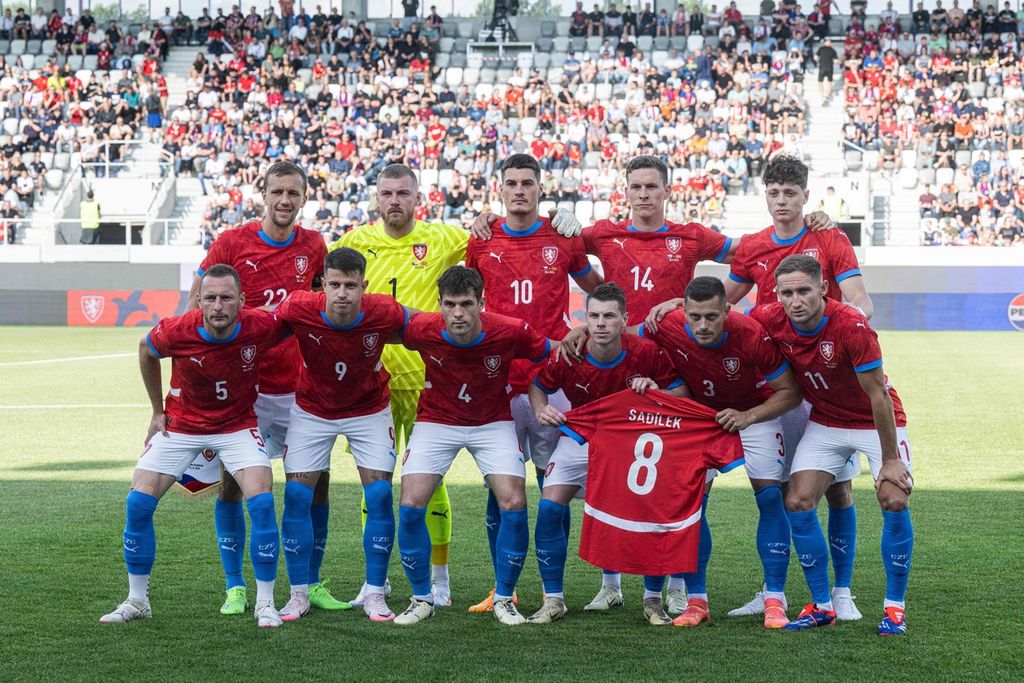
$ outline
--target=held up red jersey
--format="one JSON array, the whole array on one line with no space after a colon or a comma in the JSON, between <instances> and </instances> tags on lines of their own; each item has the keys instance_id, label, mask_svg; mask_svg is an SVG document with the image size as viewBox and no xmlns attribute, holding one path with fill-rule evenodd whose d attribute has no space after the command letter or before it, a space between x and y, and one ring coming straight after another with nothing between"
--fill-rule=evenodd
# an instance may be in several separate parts
<instances>
[{"instance_id":1,"label":"held up red jersey","mask_svg":"<svg viewBox=\"0 0 1024 683\"><path fill-rule=\"evenodd\" d=\"M876 334L864 316L851 307L833 300L827 300L823 319L816 329L806 332L795 327L779 302L755 307L749 315L763 325L768 334L774 339L793 368L795 376L812 408L810 420L826 426L853 429L875 429L869 398L860 385L856 375L882 366L882 355ZM892 402L897 426L906 426L906 417L899 396L885 378Z\"/></svg>"},{"instance_id":2,"label":"held up red jersey","mask_svg":"<svg viewBox=\"0 0 1024 683\"><path fill-rule=\"evenodd\" d=\"M582 559L601 568L634 574L661 575L696 570L702 498L707 468L729 471L744 462L740 435L724 431L714 420L715 411L692 401L655 391L640 395L626 389L571 411L561 431L578 442L590 444L584 518L579 554Z\"/></svg>"},{"instance_id":3,"label":"held up red jersey","mask_svg":"<svg viewBox=\"0 0 1024 683\"><path fill-rule=\"evenodd\" d=\"M302 361L295 402L305 411L324 419L333 420L377 413L389 404L388 374L380 360L387 340L407 322L408 316L405 308L390 296L377 294L362 294L360 315L352 325L337 328L325 314L326 293L297 291L290 294L275 312L288 324L297 339Z\"/></svg>"},{"instance_id":4,"label":"held up red jersey","mask_svg":"<svg viewBox=\"0 0 1024 683\"><path fill-rule=\"evenodd\" d=\"M401 334L405 347L420 353L426 367L425 383L417 408L417 421L463 426L473 426L511 420L508 379L511 362L516 359L532 359L536 364L545 359L550 350L550 341L524 321L484 311L481 315L482 329L477 338L466 344L460 344L448 336L442 315L438 313L419 313L412 317Z\"/></svg>"},{"instance_id":5,"label":"held up red jersey","mask_svg":"<svg viewBox=\"0 0 1024 683\"><path fill-rule=\"evenodd\" d=\"M547 394L552 394L561 389L574 409L627 388L631 380L637 377L650 377L663 389L672 389L683 384L664 351L652 342L630 334L622 334L622 350L619 356L610 362L597 361L590 353L585 353L583 361L570 365L563 361L559 362L553 352L534 380L534 384Z\"/></svg>"},{"instance_id":6,"label":"held up red jersey","mask_svg":"<svg viewBox=\"0 0 1024 683\"><path fill-rule=\"evenodd\" d=\"M695 400L717 410L727 409L748 410L762 403L773 394L767 382L778 378L790 366L760 324L746 316L733 312L727 313L723 338L715 346L701 346L692 333L683 310L677 308L666 315L655 334L642 324L640 328L640 335L656 342L665 350L679 374L687 384Z\"/></svg>"},{"instance_id":7,"label":"held up red jersey","mask_svg":"<svg viewBox=\"0 0 1024 683\"><path fill-rule=\"evenodd\" d=\"M596 255L602 263L604 281L616 283L626 291L628 319L635 323L644 320L654 306L671 298L682 297L686 286L693 278L696 265L701 260L723 261L729 251L733 240L696 223L684 224L669 222L656 231L648 232L637 230L627 221L618 224L604 219L581 232L588 253Z\"/></svg>"},{"instance_id":8,"label":"held up red jersey","mask_svg":"<svg viewBox=\"0 0 1024 683\"><path fill-rule=\"evenodd\" d=\"M272 312L250 309L240 310L234 331L230 337L220 340L210 337L203 326L203 313L197 309L176 317L162 319L145 337L151 350L157 357L172 357L172 370L169 392L165 400L167 430L185 434L224 434L257 426L253 406L257 398L258 366L263 357L289 333L283 322Z\"/></svg>"},{"instance_id":9,"label":"held up red jersey","mask_svg":"<svg viewBox=\"0 0 1024 683\"><path fill-rule=\"evenodd\" d=\"M733 281L757 285L757 305L777 302L774 272L780 262L789 255L802 254L811 256L822 264L823 278L828 282L827 296L838 301L843 299L838 285L847 278L861 276L857 259L852 246L845 232L837 229L813 232L806 227L793 238L781 239L775 234L774 227L770 226L763 230L743 237L732 259L729 276Z\"/></svg>"},{"instance_id":10,"label":"held up red jersey","mask_svg":"<svg viewBox=\"0 0 1024 683\"><path fill-rule=\"evenodd\" d=\"M307 291L311 289L314 279L323 274L323 263L327 250L322 236L317 232L296 225L290 238L280 242L271 239L263 232L260 221L252 221L223 232L212 244L197 272L200 276L211 266L220 263L230 265L238 271L245 296L247 308L276 307L293 291ZM260 392L266 394L287 394L295 391L299 374L297 370L300 364L298 345L294 339L287 339L263 358L260 367Z\"/></svg>"},{"instance_id":11,"label":"held up red jersey","mask_svg":"<svg viewBox=\"0 0 1024 683\"><path fill-rule=\"evenodd\" d=\"M528 229L520 231L510 229L501 218L492 223L493 236L488 242L470 238L466 252L466 266L479 271L484 281L487 311L518 318L527 322L540 333L552 339L561 339L568 332L569 276L581 277L592 269L581 237L566 239L553 228L548 218L541 218ZM525 393L537 369L527 361L515 361L510 372L510 382L514 394Z\"/></svg>"}]
</instances>

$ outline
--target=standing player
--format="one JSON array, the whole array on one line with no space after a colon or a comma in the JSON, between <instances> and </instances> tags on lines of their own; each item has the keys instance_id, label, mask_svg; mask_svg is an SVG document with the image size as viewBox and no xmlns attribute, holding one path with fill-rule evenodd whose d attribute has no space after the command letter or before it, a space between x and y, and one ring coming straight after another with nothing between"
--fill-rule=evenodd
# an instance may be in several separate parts
<instances>
[{"instance_id":1,"label":"standing player","mask_svg":"<svg viewBox=\"0 0 1024 683\"><path fill-rule=\"evenodd\" d=\"M818 259L828 282L827 297L845 301L859 308L869 320L874 309L847 234L840 230L813 231L808 228L814 215L803 215L809 195L807 188L808 168L799 158L775 154L766 165L762 174L768 211L772 219L772 225L758 232L744 237L734 253L726 286L728 303L737 304L756 284L758 305L777 301L774 271L783 258L793 254L806 254ZM850 481L860 474L860 463L856 459L837 475L835 484L825 493L829 506L828 530L835 577L834 601L838 620L857 620L862 618L850 593L856 546L856 514ZM810 406L806 403L782 417L787 460L791 460L805 427ZM763 590L745 605L730 612L730 617L763 613L765 596ZM654 330L664 311L684 304L681 298L654 308L648 318L650 328Z\"/></svg>"},{"instance_id":2,"label":"standing player","mask_svg":"<svg viewBox=\"0 0 1024 683\"><path fill-rule=\"evenodd\" d=\"M483 281L474 270L454 265L438 281L440 312L415 315L402 332L402 341L408 348L418 351L428 363L425 386L419 400L417 422L404 457L398 539L402 563L414 593L409 607L394 620L396 624L413 625L435 614L429 572L430 542L425 523L426 504L461 448L467 448L476 460L488 486L494 491L501 511L501 524L497 541L496 582L493 610L499 622L512 626L525 622L512 601L529 543L525 493L525 460L520 450L510 412L507 389L510 364L519 357L542 361L550 349L550 341L523 321L483 311Z\"/></svg>"},{"instance_id":3,"label":"standing player","mask_svg":"<svg viewBox=\"0 0 1024 683\"><path fill-rule=\"evenodd\" d=\"M332 250L344 246L361 251L367 259L367 293L388 294L407 307L428 311L437 311L436 281L445 270L465 260L468 234L462 227L416 220L415 213L420 197L416 174L403 164L391 164L378 175L376 194L381 221L360 227L347 233L331 246ZM419 355L401 346L390 345L384 349L383 362L390 375L391 404L399 450L408 442L415 419L417 402L424 382L424 364ZM432 540L432 581L435 606L451 605L447 564L451 534L451 513L447 491L442 481L428 504L427 524ZM551 222L562 234L576 234L581 226L569 212L559 212ZM351 603L361 605L364 589Z\"/></svg>"},{"instance_id":4,"label":"standing player","mask_svg":"<svg viewBox=\"0 0 1024 683\"><path fill-rule=\"evenodd\" d=\"M745 458L745 466L759 511L756 545L762 562L766 587L764 625L768 628L782 628L787 624L785 588L789 559L789 532L781 489L785 468L785 453L780 416L800 404L801 394L789 365L758 323L741 314L729 312L724 284L714 277L697 277L686 286L683 310L672 310L658 326L640 325L640 334L658 343L668 354L682 379L692 390L695 400L720 412L715 417L726 430L740 432ZM686 610L673 622L679 626L695 626L710 620L706 584L706 569L711 551L710 528L702 521L697 571L683 576L689 595Z\"/></svg>"},{"instance_id":5,"label":"standing player","mask_svg":"<svg viewBox=\"0 0 1024 683\"><path fill-rule=\"evenodd\" d=\"M286 479L282 539L292 596L280 613L284 621L298 619L309 611L307 578L314 535L310 510L317 480L329 469L332 449L338 435L345 436L359 472L368 514L363 533L367 588L363 609L371 621L388 621L395 618L385 600L385 584L395 529L391 480L395 464L394 429L389 405L388 376L381 363L382 350L408 320L405 308L389 295L364 294L366 260L360 252L345 247L328 253L324 265L324 292L293 292L277 310L298 339L302 360L296 403L291 410L284 460Z\"/></svg>"},{"instance_id":6,"label":"standing player","mask_svg":"<svg viewBox=\"0 0 1024 683\"><path fill-rule=\"evenodd\" d=\"M781 347L812 407L809 424L794 456L786 502L794 546L812 593L812 601L786 629L797 630L832 624L836 618L829 587L827 560L828 546L817 519L816 506L845 464L860 451L867 456L883 515L881 550L887 580L883 619L878 628L879 635L905 634L904 602L912 556L913 530L907 505L913 484L909 469L911 453L901 401L885 375L877 336L859 311L826 297L828 284L823 278L821 266L813 257L800 254L786 257L775 271L779 302L756 307L751 314Z\"/></svg>"},{"instance_id":7,"label":"standing player","mask_svg":"<svg viewBox=\"0 0 1024 683\"><path fill-rule=\"evenodd\" d=\"M99 618L102 624L152 618L147 589L156 551L153 515L159 499L199 454L217 455L243 491L251 520L250 554L257 581L256 617L259 627L278 627L282 622L274 606L273 591L276 576L279 538L271 489L272 475L263 440L258 431L253 406L257 396L258 364L288 332L273 313L242 308L245 300L236 271L228 265L210 265L201 278L198 297L200 309L160 321L139 344L141 374L153 409L144 450L135 469L127 499L123 546L129 581L129 597L112 612ZM172 375L166 403L162 397L161 357L172 357Z\"/></svg>"},{"instance_id":8,"label":"standing player","mask_svg":"<svg viewBox=\"0 0 1024 683\"><path fill-rule=\"evenodd\" d=\"M640 393L649 388L662 388L680 396L688 395L686 388L675 373L667 356L657 345L633 335L623 333L627 320L627 297L617 284L605 283L595 288L586 300L586 323L589 336L581 362L570 364L553 355L529 387L529 400L539 423L556 428L566 423L566 410L549 402L548 397L562 391L573 410L632 386ZM535 530L535 547L545 595L544 605L528 619L532 623L549 623L563 618L568 612L564 599L563 582L567 554L568 536L565 521L569 513L569 503L586 485L588 448L562 435L547 466ZM645 595L644 616L655 625L672 623L663 610L660 586L654 596Z\"/></svg>"},{"instance_id":9,"label":"standing player","mask_svg":"<svg viewBox=\"0 0 1024 683\"><path fill-rule=\"evenodd\" d=\"M561 339L567 331L569 292L568 277L572 277L585 292L589 292L600 283L600 277L592 268L586 254L582 237L561 239L548 218L539 218L538 209L541 170L537 160L526 154L513 154L505 159L501 166L502 200L508 214L492 223L492 237L486 241L474 238L468 242L465 265L479 272L483 280L489 311L525 320L536 330L550 338ZM538 422L526 392L536 368L527 359L514 362L510 370L511 408L518 438L526 456L535 466L539 485L543 488L544 472L559 435L556 428L542 425ZM486 527L492 562L495 558L496 541L500 530L500 512L494 492L489 490L486 512ZM493 609L493 590L484 600L470 608L470 612L484 612ZM564 394L557 392L550 400L560 411L569 409Z\"/></svg>"},{"instance_id":10,"label":"standing player","mask_svg":"<svg viewBox=\"0 0 1024 683\"><path fill-rule=\"evenodd\" d=\"M297 226L296 220L307 197L307 182L305 172L293 162L279 161L269 167L264 175L262 194L267 213L261 221L253 221L222 233L214 242L197 271L190 294L190 307L204 271L213 264L226 263L239 271L247 308L275 309L291 291L310 290L321 275L326 248L320 233ZM271 457L279 457L283 452L290 408L293 404L300 361L297 342L290 337L261 358L259 390L255 408L260 429ZM243 613L247 604L245 585L242 575L245 529L240 490L228 472L224 473L222 487L215 504L215 524L220 555L226 578L226 600L220 612L227 615ZM323 476L319 481L312 509L315 542L308 582L311 605L328 610L347 609L348 605L333 598L318 577L327 537L329 477Z\"/></svg>"}]
</instances>

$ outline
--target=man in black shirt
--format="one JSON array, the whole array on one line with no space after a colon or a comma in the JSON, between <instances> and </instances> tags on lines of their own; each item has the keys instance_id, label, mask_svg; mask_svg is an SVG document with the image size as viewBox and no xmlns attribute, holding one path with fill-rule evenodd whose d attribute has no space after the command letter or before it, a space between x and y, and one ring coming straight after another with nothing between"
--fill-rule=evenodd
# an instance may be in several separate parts
<instances>
[{"instance_id":1,"label":"man in black shirt","mask_svg":"<svg viewBox=\"0 0 1024 683\"><path fill-rule=\"evenodd\" d=\"M569 35L575 37L586 37L588 32L588 27L589 19L587 14L583 9L583 2L577 2L575 11L570 15L570 22Z\"/></svg>"},{"instance_id":2,"label":"man in black shirt","mask_svg":"<svg viewBox=\"0 0 1024 683\"><path fill-rule=\"evenodd\" d=\"M834 67L835 62L838 58L838 54L833 47L830 39L826 38L816 52L814 59L818 67L818 80L819 94L823 101L828 99L831 95L833 89Z\"/></svg>"},{"instance_id":3,"label":"man in black shirt","mask_svg":"<svg viewBox=\"0 0 1024 683\"><path fill-rule=\"evenodd\" d=\"M639 14L637 34L639 36L645 35L655 37L657 28L656 23L656 15L649 2L645 4L643 11Z\"/></svg>"},{"instance_id":4,"label":"man in black shirt","mask_svg":"<svg viewBox=\"0 0 1024 683\"><path fill-rule=\"evenodd\" d=\"M931 15L924 7L923 2L919 2L916 9L912 14L912 29L915 36L922 33L926 34L930 32L930 23Z\"/></svg>"}]
</instances>

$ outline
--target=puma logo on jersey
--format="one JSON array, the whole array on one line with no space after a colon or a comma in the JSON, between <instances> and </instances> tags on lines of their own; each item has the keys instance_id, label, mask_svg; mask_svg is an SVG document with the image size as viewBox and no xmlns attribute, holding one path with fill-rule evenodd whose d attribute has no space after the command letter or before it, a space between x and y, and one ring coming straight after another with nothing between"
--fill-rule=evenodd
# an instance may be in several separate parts
<instances>
[{"instance_id":1,"label":"puma logo on jersey","mask_svg":"<svg viewBox=\"0 0 1024 683\"><path fill-rule=\"evenodd\" d=\"M323 336L316 336L309 332L308 336L316 342L319 347L322 343Z\"/></svg>"},{"instance_id":2,"label":"puma logo on jersey","mask_svg":"<svg viewBox=\"0 0 1024 683\"><path fill-rule=\"evenodd\" d=\"M584 392L589 394L589 390L590 382L586 385L582 385L576 382L575 386L579 388Z\"/></svg>"},{"instance_id":3,"label":"puma logo on jersey","mask_svg":"<svg viewBox=\"0 0 1024 683\"><path fill-rule=\"evenodd\" d=\"M618 239L614 239L613 237L612 242L615 243L620 246L620 248L624 249L625 239L620 240Z\"/></svg>"},{"instance_id":4,"label":"puma logo on jersey","mask_svg":"<svg viewBox=\"0 0 1024 683\"><path fill-rule=\"evenodd\" d=\"M676 352L680 355L687 361L689 360L688 355L688 353L681 350L681 349L675 348Z\"/></svg>"},{"instance_id":5,"label":"puma logo on jersey","mask_svg":"<svg viewBox=\"0 0 1024 683\"><path fill-rule=\"evenodd\" d=\"M429 355L430 359L435 362L440 366L438 367L443 367L443 359L440 359L432 355Z\"/></svg>"},{"instance_id":6,"label":"puma logo on jersey","mask_svg":"<svg viewBox=\"0 0 1024 683\"><path fill-rule=\"evenodd\" d=\"M866 328L866 326L864 323L858 322L857 324L856 322L856 327Z\"/></svg>"},{"instance_id":7,"label":"puma logo on jersey","mask_svg":"<svg viewBox=\"0 0 1024 683\"><path fill-rule=\"evenodd\" d=\"M201 367L203 367L203 362L205 358L205 356L198 358L198 359L194 357L190 356L190 361L191 361L197 364Z\"/></svg>"},{"instance_id":8,"label":"puma logo on jersey","mask_svg":"<svg viewBox=\"0 0 1024 683\"><path fill-rule=\"evenodd\" d=\"M498 261L498 263L502 263L501 258L502 260L503 252L496 254L494 252L490 252L489 255Z\"/></svg>"},{"instance_id":9,"label":"puma logo on jersey","mask_svg":"<svg viewBox=\"0 0 1024 683\"><path fill-rule=\"evenodd\" d=\"M376 250L370 249L368 247L365 251L369 253L375 257L376 259L377 255Z\"/></svg>"},{"instance_id":10,"label":"puma logo on jersey","mask_svg":"<svg viewBox=\"0 0 1024 683\"><path fill-rule=\"evenodd\" d=\"M793 352L794 348L792 344L788 342L780 342L785 345L791 353Z\"/></svg>"},{"instance_id":11,"label":"puma logo on jersey","mask_svg":"<svg viewBox=\"0 0 1024 683\"><path fill-rule=\"evenodd\" d=\"M767 262L761 261L756 261L757 265L760 266L766 271L768 270L768 266Z\"/></svg>"},{"instance_id":12,"label":"puma logo on jersey","mask_svg":"<svg viewBox=\"0 0 1024 683\"><path fill-rule=\"evenodd\" d=\"M258 268L257 268L259 261L254 262L250 260L245 260L245 264L251 266L254 271L257 271Z\"/></svg>"}]
</instances>

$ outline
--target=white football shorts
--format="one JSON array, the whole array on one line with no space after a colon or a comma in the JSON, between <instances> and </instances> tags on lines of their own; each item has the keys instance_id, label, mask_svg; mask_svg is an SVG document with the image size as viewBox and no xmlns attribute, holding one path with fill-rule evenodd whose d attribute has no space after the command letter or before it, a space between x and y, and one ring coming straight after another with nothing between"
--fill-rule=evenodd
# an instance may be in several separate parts
<instances>
[{"instance_id":1,"label":"white football shorts","mask_svg":"<svg viewBox=\"0 0 1024 683\"><path fill-rule=\"evenodd\" d=\"M575 497L583 497L585 492L588 467L589 444L580 444L572 438L563 435L559 439L545 471L544 486L563 485L581 487Z\"/></svg>"},{"instance_id":2,"label":"white football shorts","mask_svg":"<svg viewBox=\"0 0 1024 683\"><path fill-rule=\"evenodd\" d=\"M269 458L278 458L283 456L288 430L291 408L295 403L295 393L274 395L259 393L254 405L258 427L266 445Z\"/></svg>"},{"instance_id":3,"label":"white football shorts","mask_svg":"<svg viewBox=\"0 0 1024 683\"><path fill-rule=\"evenodd\" d=\"M536 468L543 470L547 466L553 452L561 436L561 432L557 428L540 424L530 404L528 394L519 394L512 397L510 406L517 436L526 460L532 461ZM560 390L548 396L549 405L565 413L572 409L563 391Z\"/></svg>"},{"instance_id":4,"label":"white football shorts","mask_svg":"<svg viewBox=\"0 0 1024 683\"><path fill-rule=\"evenodd\" d=\"M781 481L788 481L790 471L797 448L808 424L811 407L810 403L804 399L801 404L779 417L781 423L786 455L786 471ZM843 482L852 480L861 474L861 464L859 458L853 458L836 476L836 482Z\"/></svg>"},{"instance_id":5,"label":"white football shorts","mask_svg":"<svg viewBox=\"0 0 1024 683\"><path fill-rule=\"evenodd\" d=\"M461 449L466 448L474 458L482 475L507 475L525 478L525 459L516 436L514 421L497 422L476 426L458 426L419 421L414 428L403 459L402 474L432 474L444 476Z\"/></svg>"},{"instance_id":6,"label":"white football shorts","mask_svg":"<svg viewBox=\"0 0 1024 683\"><path fill-rule=\"evenodd\" d=\"M794 456L791 473L807 470L823 471L838 475L851 463L859 460L858 453L863 453L867 457L872 476L876 478L881 467L882 457L879 435L875 429L849 429L824 426L812 421L808 423L807 428ZM900 459L910 468L911 450L906 427L897 427L897 448Z\"/></svg>"},{"instance_id":7,"label":"white football shorts","mask_svg":"<svg viewBox=\"0 0 1024 683\"><path fill-rule=\"evenodd\" d=\"M197 458L203 457L206 461L218 457L226 470L233 475L238 470L250 467L271 467L264 443L257 428L252 428L225 434L197 435L169 432L166 437L159 431L148 442L137 464L137 468L169 475L179 478Z\"/></svg>"},{"instance_id":8,"label":"white football shorts","mask_svg":"<svg viewBox=\"0 0 1024 683\"><path fill-rule=\"evenodd\" d=\"M329 470L332 450L339 434L345 436L357 467L393 473L396 462L393 419L390 407L368 415L332 420L319 417L305 411L296 404L291 409L283 462L285 473L325 471Z\"/></svg>"},{"instance_id":9,"label":"white football shorts","mask_svg":"<svg viewBox=\"0 0 1024 683\"><path fill-rule=\"evenodd\" d=\"M764 422L753 424L739 432L744 452L744 467L749 478L777 481L784 481L786 465L783 427L779 418Z\"/></svg>"}]
</instances>

